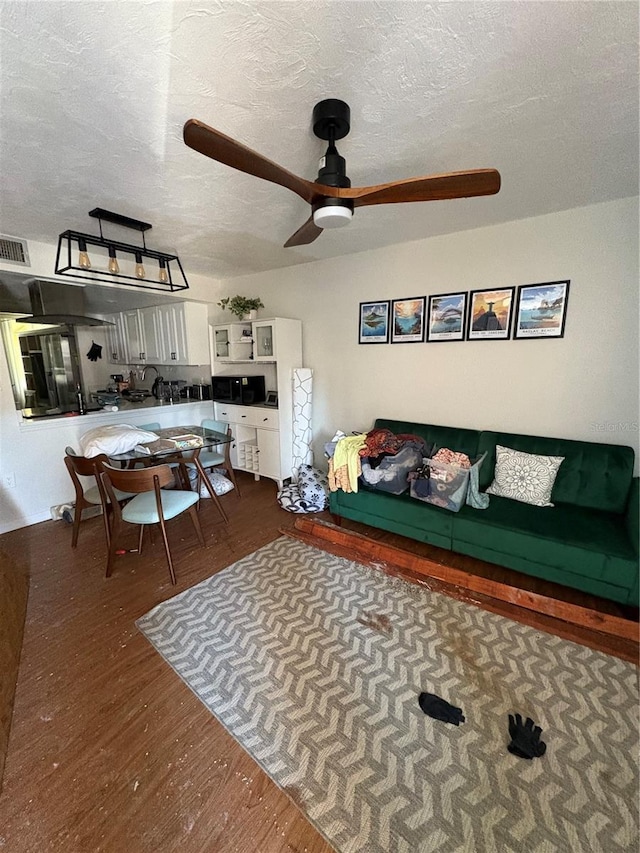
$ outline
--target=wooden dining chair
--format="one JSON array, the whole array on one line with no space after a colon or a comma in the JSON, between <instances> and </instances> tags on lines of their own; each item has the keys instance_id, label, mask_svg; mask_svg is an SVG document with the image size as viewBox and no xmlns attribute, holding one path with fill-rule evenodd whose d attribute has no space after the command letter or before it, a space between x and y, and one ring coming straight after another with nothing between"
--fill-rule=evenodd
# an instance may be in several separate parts
<instances>
[{"instance_id":1,"label":"wooden dining chair","mask_svg":"<svg viewBox=\"0 0 640 853\"><path fill-rule=\"evenodd\" d=\"M82 514L85 509L101 506L107 544L109 547L110 541L110 523L111 503L100 478L100 465L108 460L105 454L90 458L79 455L68 445L65 450L65 464L69 473L76 493L72 538L72 548L77 547L80 526L82 519ZM133 493L114 490L114 500L119 504L133 497ZM96 484L85 489L80 477L91 478Z\"/></svg>"},{"instance_id":2,"label":"wooden dining chair","mask_svg":"<svg viewBox=\"0 0 640 853\"><path fill-rule=\"evenodd\" d=\"M230 458L230 451L231 443L226 443L220 447L220 445L201 450L199 457L200 463L205 470L212 470L218 468L222 468L226 469L229 479L233 482L237 497L241 497L240 490ZM232 434L231 428L227 423L210 419L206 419L201 422L201 425L204 429L224 434L231 438Z\"/></svg>"},{"instance_id":3,"label":"wooden dining chair","mask_svg":"<svg viewBox=\"0 0 640 853\"><path fill-rule=\"evenodd\" d=\"M100 467L102 481L113 506L113 517L106 572L108 578L111 574L117 550L117 542L124 522L139 525L138 553L142 553L144 529L146 525L159 524L161 531L172 584L177 584L167 535L165 522L188 510L201 546L206 547L199 520L195 510L199 497L196 492L176 489L166 490L162 487L174 482L173 473L169 465L164 464L138 469L117 469L102 461ZM121 508L116 499L116 490L135 493L134 497Z\"/></svg>"}]
</instances>

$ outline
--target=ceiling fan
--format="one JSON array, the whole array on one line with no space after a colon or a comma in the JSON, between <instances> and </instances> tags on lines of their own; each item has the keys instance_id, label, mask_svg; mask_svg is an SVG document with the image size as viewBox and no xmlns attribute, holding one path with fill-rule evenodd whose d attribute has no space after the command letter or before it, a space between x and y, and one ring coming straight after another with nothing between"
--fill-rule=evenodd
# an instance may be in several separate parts
<instances>
[{"instance_id":1,"label":"ceiling fan","mask_svg":"<svg viewBox=\"0 0 640 853\"><path fill-rule=\"evenodd\" d=\"M355 207L378 204L417 202L496 194L500 188L500 174L494 169L484 169L411 178L373 186L353 187L346 173L345 159L339 155L334 142L347 136L350 129L350 107L339 99L326 99L315 105L313 112L313 128L315 136L329 142L325 155L321 158L317 180L312 182L295 175L279 165L233 139L195 119L188 120L184 126L183 135L185 143L193 149L219 162L249 174L280 185L294 192L311 205L313 215L284 243L285 247L309 244L319 237L323 229L339 227L349 223Z\"/></svg>"}]
</instances>

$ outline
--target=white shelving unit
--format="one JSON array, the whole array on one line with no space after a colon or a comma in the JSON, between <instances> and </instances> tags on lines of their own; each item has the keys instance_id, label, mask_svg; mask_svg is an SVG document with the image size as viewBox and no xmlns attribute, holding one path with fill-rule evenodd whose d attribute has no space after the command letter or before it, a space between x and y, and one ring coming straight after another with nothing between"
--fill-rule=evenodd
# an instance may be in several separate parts
<instances>
[{"instance_id":1,"label":"white shelving unit","mask_svg":"<svg viewBox=\"0 0 640 853\"><path fill-rule=\"evenodd\" d=\"M214 402L215 419L230 424L234 437L231 453L233 467L255 474L256 480L263 476L274 480L281 486L292 474L293 407L292 382L293 369L302 366L302 333L300 321L286 318L271 319L211 326L212 373L228 375L258 374L265 373L267 390L277 391L278 397L278 408L255 405L248 406ZM233 349L234 344L239 343L243 350ZM248 338L247 328L250 332L250 342L242 338ZM248 344L249 352L245 354L244 349Z\"/></svg>"}]
</instances>

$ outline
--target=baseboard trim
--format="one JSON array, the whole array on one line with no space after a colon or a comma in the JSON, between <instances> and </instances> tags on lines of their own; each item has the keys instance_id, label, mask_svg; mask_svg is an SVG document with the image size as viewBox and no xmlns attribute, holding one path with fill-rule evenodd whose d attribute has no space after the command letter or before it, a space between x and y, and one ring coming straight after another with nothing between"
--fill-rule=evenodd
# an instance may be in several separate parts
<instances>
[{"instance_id":1,"label":"baseboard trim","mask_svg":"<svg viewBox=\"0 0 640 853\"><path fill-rule=\"evenodd\" d=\"M45 511L29 516L11 519L0 522L0 534L2 534L33 525L45 521L51 521L51 515L50 511Z\"/></svg>"}]
</instances>

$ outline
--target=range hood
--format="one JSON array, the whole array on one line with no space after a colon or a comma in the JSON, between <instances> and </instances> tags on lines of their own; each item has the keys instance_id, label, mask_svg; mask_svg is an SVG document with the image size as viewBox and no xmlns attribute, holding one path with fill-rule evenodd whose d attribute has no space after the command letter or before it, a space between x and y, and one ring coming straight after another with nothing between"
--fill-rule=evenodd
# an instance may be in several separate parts
<instances>
[{"instance_id":1,"label":"range hood","mask_svg":"<svg viewBox=\"0 0 640 853\"><path fill-rule=\"evenodd\" d=\"M95 317L87 316L85 312L85 304L84 287L64 285L46 281L33 280L28 283L29 298L32 312L32 316L18 317L16 322L36 324L80 326L110 326L114 324Z\"/></svg>"}]
</instances>

